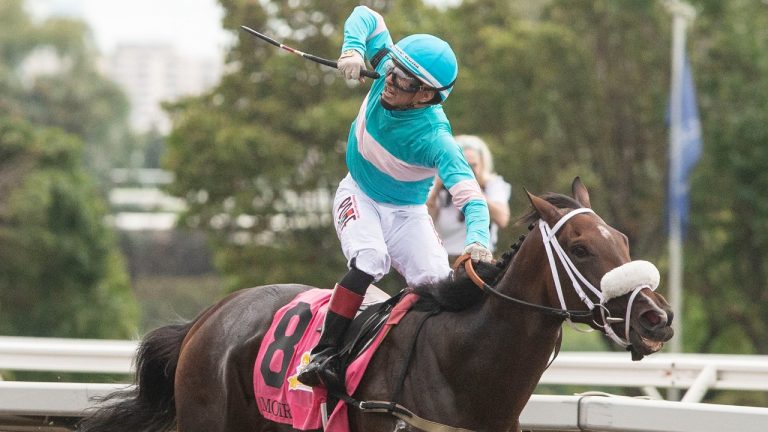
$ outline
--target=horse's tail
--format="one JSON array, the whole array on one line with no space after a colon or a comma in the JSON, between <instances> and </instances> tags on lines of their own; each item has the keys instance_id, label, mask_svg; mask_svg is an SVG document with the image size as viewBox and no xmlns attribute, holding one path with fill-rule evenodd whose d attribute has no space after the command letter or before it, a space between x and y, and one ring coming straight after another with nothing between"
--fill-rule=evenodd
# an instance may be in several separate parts
<instances>
[{"instance_id":1,"label":"horse's tail","mask_svg":"<svg viewBox=\"0 0 768 432\"><path fill-rule=\"evenodd\" d=\"M176 415L174 392L174 382L176 369L183 341L195 321L186 324L165 326L152 331L141 341L136 358L135 386L112 393L100 399L100 405L79 423L76 430L83 432L163 432L175 427Z\"/></svg>"}]
</instances>

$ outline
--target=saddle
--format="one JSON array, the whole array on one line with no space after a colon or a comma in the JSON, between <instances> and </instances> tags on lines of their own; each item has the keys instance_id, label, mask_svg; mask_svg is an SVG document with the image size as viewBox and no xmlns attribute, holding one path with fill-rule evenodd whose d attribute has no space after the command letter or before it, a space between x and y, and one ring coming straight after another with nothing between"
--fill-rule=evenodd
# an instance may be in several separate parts
<instances>
[{"instance_id":1,"label":"saddle","mask_svg":"<svg viewBox=\"0 0 768 432\"><path fill-rule=\"evenodd\" d=\"M309 362L311 350L318 342L332 290L314 289L300 294L276 313L260 347L254 367L254 394L259 411L266 419L291 425L296 430L318 430L324 428L340 432L349 431L345 404L338 404L336 397L329 395L329 389L307 387L295 378ZM338 355L345 381L345 388L330 390L332 394L350 395L354 393L361 380L369 362L391 327L397 324L419 297L414 293L404 290L395 296L379 302L368 302L368 306L356 316L349 329L343 346Z\"/></svg>"},{"instance_id":2,"label":"saddle","mask_svg":"<svg viewBox=\"0 0 768 432\"><path fill-rule=\"evenodd\" d=\"M345 341L343 346L337 355L341 364L341 375L344 375L349 364L357 358L372 342L387 321L395 305L402 299L406 292L404 289L394 296L380 302L368 305L363 305L365 308L360 311L353 320L345 336Z\"/></svg>"}]
</instances>

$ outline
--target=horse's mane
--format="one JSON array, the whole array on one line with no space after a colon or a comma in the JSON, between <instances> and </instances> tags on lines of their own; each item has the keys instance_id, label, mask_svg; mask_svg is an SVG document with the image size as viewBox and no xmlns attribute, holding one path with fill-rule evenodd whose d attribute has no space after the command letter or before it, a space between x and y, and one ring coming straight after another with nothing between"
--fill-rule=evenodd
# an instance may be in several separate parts
<instances>
[{"instance_id":1,"label":"horse's mane","mask_svg":"<svg viewBox=\"0 0 768 432\"><path fill-rule=\"evenodd\" d=\"M485 297L485 293L471 280L463 270L459 270L455 277L449 277L438 282L425 284L414 287L414 291L421 297L413 308L417 310L431 310L440 309L448 311L457 311L466 309L478 303ZM493 264L480 262L481 263L472 263L476 272L484 281L495 281L503 269Z\"/></svg>"},{"instance_id":2,"label":"horse's mane","mask_svg":"<svg viewBox=\"0 0 768 432\"><path fill-rule=\"evenodd\" d=\"M429 310L440 309L450 311L457 311L464 310L482 301L485 297L485 293L471 281L464 271L460 270L458 275L454 278L450 278L434 283L421 285L414 288L415 292L420 295L420 299L413 308L419 310ZM500 260L496 264L480 263L474 264L476 273L485 281L495 283L510 264L514 256L524 240L526 236L520 236L517 242L511 246L509 250L503 253ZM566 195L554 193L546 193L540 197L560 209L574 209L583 207L578 201ZM527 224L529 231L535 227L534 223L540 218L534 207L530 207L527 212L516 221L516 225L522 225Z\"/></svg>"}]
</instances>

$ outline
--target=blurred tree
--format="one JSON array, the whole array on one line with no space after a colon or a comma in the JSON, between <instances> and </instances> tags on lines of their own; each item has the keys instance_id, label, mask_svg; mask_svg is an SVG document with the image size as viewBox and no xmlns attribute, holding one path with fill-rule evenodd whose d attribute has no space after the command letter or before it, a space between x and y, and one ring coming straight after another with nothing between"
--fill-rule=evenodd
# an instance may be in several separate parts
<instances>
[{"instance_id":1,"label":"blurred tree","mask_svg":"<svg viewBox=\"0 0 768 432\"><path fill-rule=\"evenodd\" d=\"M82 167L80 139L56 129L42 128L22 120L15 120L0 116L0 333L10 335L122 338L134 336L137 313L125 270L111 233L104 225L105 211L94 184Z\"/></svg>"},{"instance_id":2,"label":"blurred tree","mask_svg":"<svg viewBox=\"0 0 768 432\"><path fill-rule=\"evenodd\" d=\"M6 0L0 4L0 86L3 96L0 100L0 333L16 335L120 338L135 336L137 312L123 263L111 233L104 224L106 211L91 172L87 172L84 164L83 139L106 139L107 123L119 124L120 113L111 112L111 106L124 100L116 88L93 72L93 63L86 67L87 57L83 47L84 28L78 23L52 20L39 27L31 23L23 9L21 0ZM27 72L25 62L32 53L52 46L58 53L61 69L36 78Z\"/></svg>"},{"instance_id":3,"label":"blurred tree","mask_svg":"<svg viewBox=\"0 0 768 432\"><path fill-rule=\"evenodd\" d=\"M764 336L768 330L768 204L765 198L768 182L765 170L768 164L768 112L765 108L768 89L768 6L759 2L741 1L725 2L700 1L698 5L700 9L690 35L694 75L699 91L705 149L701 164L693 173L691 220L686 251L685 311L690 314L685 327L685 349L693 351L729 353L734 352L768 354L768 342Z\"/></svg>"},{"instance_id":4,"label":"blurred tree","mask_svg":"<svg viewBox=\"0 0 768 432\"><path fill-rule=\"evenodd\" d=\"M492 142L499 172L513 183L513 209L522 212L527 203L521 187L536 193L548 191L568 192L573 177L580 175L592 192L594 206L609 222L628 235L635 255L649 257L658 253L663 237L664 168L666 164L666 133L663 122L667 83L668 50L657 49L666 34L664 11L653 2L582 2L567 0L553 0L532 7L525 2L500 2L466 1L450 13L454 39L462 66L461 81L448 105L455 131L480 133ZM456 37L456 29L464 33Z\"/></svg>"},{"instance_id":5,"label":"blurred tree","mask_svg":"<svg viewBox=\"0 0 768 432\"><path fill-rule=\"evenodd\" d=\"M82 21L53 17L40 24L32 23L23 8L23 0L6 0L0 7L0 56L3 64L0 68L0 88L6 90L0 109L22 116L35 123L58 127L81 138L85 144L83 155L87 168L98 175L101 180L107 179L109 169L115 166L130 166L130 157L138 144L129 129L127 120L129 109L128 100L118 86L97 72L95 50L88 29ZM34 57L44 57L48 66L38 69L28 63Z\"/></svg>"}]
</instances>

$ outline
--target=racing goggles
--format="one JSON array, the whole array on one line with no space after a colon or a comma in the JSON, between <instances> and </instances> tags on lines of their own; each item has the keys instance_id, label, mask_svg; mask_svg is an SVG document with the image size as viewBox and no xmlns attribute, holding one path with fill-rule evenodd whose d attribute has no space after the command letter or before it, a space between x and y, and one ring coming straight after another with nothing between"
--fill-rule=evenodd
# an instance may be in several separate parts
<instances>
[{"instance_id":1,"label":"racing goggles","mask_svg":"<svg viewBox=\"0 0 768 432\"><path fill-rule=\"evenodd\" d=\"M408 93L415 93L425 88L422 82L420 81L414 76L408 72L401 66L392 61L387 68L386 73L387 76L392 75L392 85L399 90Z\"/></svg>"}]
</instances>

